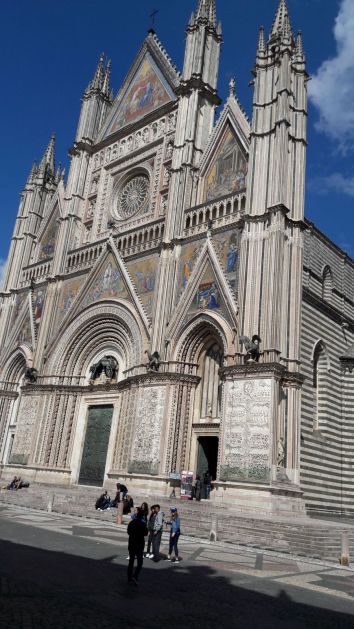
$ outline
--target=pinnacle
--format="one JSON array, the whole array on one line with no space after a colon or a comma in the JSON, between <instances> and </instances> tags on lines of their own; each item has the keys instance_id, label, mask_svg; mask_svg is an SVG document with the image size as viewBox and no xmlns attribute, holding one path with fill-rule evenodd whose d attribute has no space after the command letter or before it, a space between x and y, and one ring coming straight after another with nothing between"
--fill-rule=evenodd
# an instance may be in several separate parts
<instances>
[{"instance_id":1,"label":"pinnacle","mask_svg":"<svg viewBox=\"0 0 354 629\"><path fill-rule=\"evenodd\" d=\"M198 7L195 16L196 19L201 18L207 19L210 24L214 27L216 27L216 7L215 0L199 0Z\"/></svg>"},{"instance_id":2,"label":"pinnacle","mask_svg":"<svg viewBox=\"0 0 354 629\"><path fill-rule=\"evenodd\" d=\"M53 133L51 137L48 145L46 150L40 163L39 170L40 171L44 172L45 170L49 171L54 175L55 167L55 134Z\"/></svg>"},{"instance_id":3,"label":"pinnacle","mask_svg":"<svg viewBox=\"0 0 354 629\"><path fill-rule=\"evenodd\" d=\"M279 35L291 35L291 27L289 13L287 4L286 0L279 0L279 3L274 22L273 23L271 32L270 36L273 37Z\"/></svg>"}]
</instances>

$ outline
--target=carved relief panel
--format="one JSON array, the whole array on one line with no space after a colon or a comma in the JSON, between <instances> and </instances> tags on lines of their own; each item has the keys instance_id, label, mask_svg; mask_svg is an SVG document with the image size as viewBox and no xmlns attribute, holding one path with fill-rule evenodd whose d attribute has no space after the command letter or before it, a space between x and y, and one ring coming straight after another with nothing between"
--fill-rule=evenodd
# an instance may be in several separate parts
<instances>
[{"instance_id":1,"label":"carved relief panel","mask_svg":"<svg viewBox=\"0 0 354 629\"><path fill-rule=\"evenodd\" d=\"M242 481L263 482L269 480L271 466L270 461L271 441L272 383L270 379L227 381L225 385L224 436L224 446L221 464L220 475L221 480L228 481Z\"/></svg>"}]
</instances>

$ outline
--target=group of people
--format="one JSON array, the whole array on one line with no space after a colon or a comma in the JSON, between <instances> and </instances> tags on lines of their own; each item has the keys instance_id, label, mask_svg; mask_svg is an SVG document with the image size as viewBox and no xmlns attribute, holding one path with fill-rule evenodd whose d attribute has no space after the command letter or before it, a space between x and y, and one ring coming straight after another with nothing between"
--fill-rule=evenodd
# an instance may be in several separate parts
<instances>
[{"instance_id":1,"label":"group of people","mask_svg":"<svg viewBox=\"0 0 354 629\"><path fill-rule=\"evenodd\" d=\"M212 478L208 469L204 474L202 481L199 475L196 476L196 480L193 487L193 496L199 502L202 498L209 499L210 497Z\"/></svg>"},{"instance_id":2,"label":"group of people","mask_svg":"<svg viewBox=\"0 0 354 629\"><path fill-rule=\"evenodd\" d=\"M104 491L97 500L95 504L96 511L102 511L109 510L112 508L117 508L117 520L118 524L122 524L122 516L131 513L132 509L134 509L134 502L132 497L128 494L128 490L126 486L121 483L117 483L116 488L116 494L113 500L109 497L107 490Z\"/></svg>"},{"instance_id":3,"label":"group of people","mask_svg":"<svg viewBox=\"0 0 354 629\"><path fill-rule=\"evenodd\" d=\"M128 526L127 532L129 537L128 546L129 555L128 574L128 581L137 585L139 576L143 565L143 561L145 544L145 539L147 536L147 549L144 557L151 559L157 563L160 559L160 547L163 529L164 524L170 528L169 551L167 557L167 561L172 561L172 556L174 553L174 563L179 563L178 542L181 533L180 526L180 520L176 506L170 509L170 520L164 521L164 514L161 510L158 504L151 506L149 512L147 503L143 502L141 506L136 509ZM137 563L134 570L135 558Z\"/></svg>"},{"instance_id":4,"label":"group of people","mask_svg":"<svg viewBox=\"0 0 354 629\"><path fill-rule=\"evenodd\" d=\"M30 484L28 481L24 481L21 477L14 476L13 480L8 484L6 488L9 490L16 490L24 488L28 488Z\"/></svg>"}]
</instances>

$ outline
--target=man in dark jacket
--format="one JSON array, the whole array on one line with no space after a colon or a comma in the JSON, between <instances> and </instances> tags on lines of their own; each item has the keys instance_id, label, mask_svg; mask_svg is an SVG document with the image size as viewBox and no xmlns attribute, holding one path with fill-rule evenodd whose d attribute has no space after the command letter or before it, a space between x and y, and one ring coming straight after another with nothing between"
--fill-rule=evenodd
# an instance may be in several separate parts
<instances>
[{"instance_id":1,"label":"man in dark jacket","mask_svg":"<svg viewBox=\"0 0 354 629\"><path fill-rule=\"evenodd\" d=\"M143 516L144 515L140 507L137 510L136 517L129 523L127 531L129 536L128 549L129 553L128 576L128 581L138 585L138 578L143 565L143 556L145 541L145 536L149 533ZM134 564L135 556L137 559L137 565L134 572Z\"/></svg>"}]
</instances>

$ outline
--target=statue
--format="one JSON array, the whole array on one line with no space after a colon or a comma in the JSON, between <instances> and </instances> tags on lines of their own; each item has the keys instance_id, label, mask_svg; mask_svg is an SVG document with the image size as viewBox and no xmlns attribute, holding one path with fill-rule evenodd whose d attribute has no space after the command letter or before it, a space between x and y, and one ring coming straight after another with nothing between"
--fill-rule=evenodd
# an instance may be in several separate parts
<instances>
[{"instance_id":1,"label":"statue","mask_svg":"<svg viewBox=\"0 0 354 629\"><path fill-rule=\"evenodd\" d=\"M245 361L246 363L255 362L259 362L259 357L261 356L260 347L260 343L262 342L261 338L257 335L253 335L252 340L251 340L246 336L241 336L239 342L244 345L246 350Z\"/></svg>"},{"instance_id":2,"label":"statue","mask_svg":"<svg viewBox=\"0 0 354 629\"><path fill-rule=\"evenodd\" d=\"M152 355L150 351L146 351L146 354L147 352L149 361L147 367L148 370L158 372L160 367L161 363L159 352L155 351Z\"/></svg>"},{"instance_id":3,"label":"statue","mask_svg":"<svg viewBox=\"0 0 354 629\"><path fill-rule=\"evenodd\" d=\"M26 369L25 376L26 381L32 384L36 382L38 377L38 370L33 367Z\"/></svg>"},{"instance_id":4,"label":"statue","mask_svg":"<svg viewBox=\"0 0 354 629\"><path fill-rule=\"evenodd\" d=\"M277 449L277 466L280 467L284 467L285 463L285 446L284 439L285 438L281 437L278 442Z\"/></svg>"},{"instance_id":5,"label":"statue","mask_svg":"<svg viewBox=\"0 0 354 629\"><path fill-rule=\"evenodd\" d=\"M111 380L115 377L117 370L118 365L116 360L114 357L105 355L99 362L94 364L90 367L90 371L91 375L90 380L94 381L100 377L103 372L106 375L107 379Z\"/></svg>"}]
</instances>

